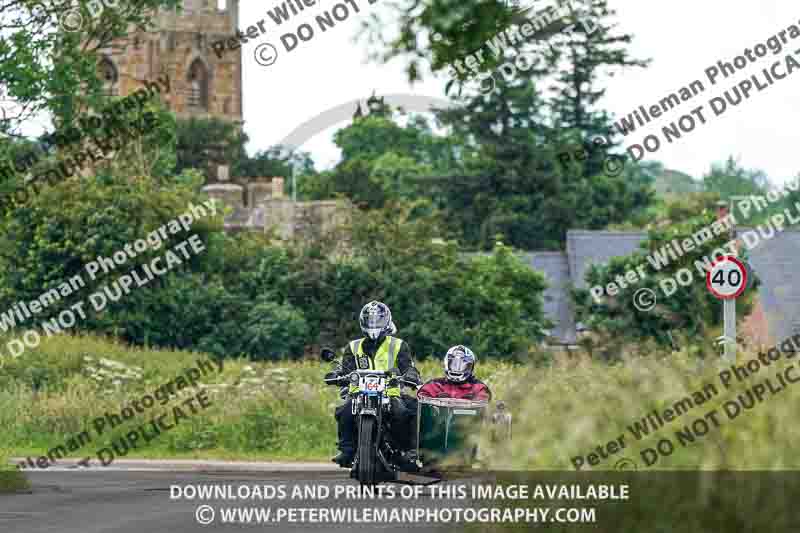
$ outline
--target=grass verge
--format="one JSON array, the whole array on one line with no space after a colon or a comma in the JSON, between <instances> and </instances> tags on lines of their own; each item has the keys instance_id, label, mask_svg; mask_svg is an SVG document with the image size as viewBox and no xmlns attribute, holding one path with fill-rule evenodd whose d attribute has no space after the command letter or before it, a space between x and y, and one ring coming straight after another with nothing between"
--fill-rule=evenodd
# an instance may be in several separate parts
<instances>
[{"instance_id":1,"label":"grass verge","mask_svg":"<svg viewBox=\"0 0 800 533\"><path fill-rule=\"evenodd\" d=\"M132 348L103 338L58 336L50 339L0 368L0 427L4 427L5 456L93 457L96 463L99 450L110 449L116 458L211 459L270 461L326 461L335 451L336 430L332 413L339 401L336 388L323 386L321 378L327 367L318 361L252 363L245 360L226 360L222 372L214 370L199 380L208 391L209 406L192 413L185 403L199 391L185 387L164 406L158 403L111 429L108 422L100 432L95 424L108 413L117 413L208 358L203 354L164 350ZM800 390L791 379L800 382L800 358L781 356L768 364L751 362L746 376L739 378L717 361L704 364L685 353L626 359L614 365L589 360L540 368L481 360L477 374L491 385L497 399L505 399L514 417L514 439L509 443L483 442L482 451L490 466L530 470L611 470L626 467L644 469L679 469L786 470L800 468L800 432L792 422L800 404ZM126 451L120 445L120 438L164 414L171 422L176 405L187 415L169 430ZM440 361L431 359L418 365L425 379L441 375ZM757 355L740 352L738 365L745 365ZM663 422L654 425L647 415L657 411Z\"/></svg>"},{"instance_id":2,"label":"grass verge","mask_svg":"<svg viewBox=\"0 0 800 533\"><path fill-rule=\"evenodd\" d=\"M8 361L0 371L0 424L5 427L10 456L31 457L34 462L41 456L78 458L93 457L94 463L102 457L149 458L214 459L276 461L327 461L335 452L336 430L332 412L339 401L337 388L323 386L322 377L328 367L317 360L255 363L244 360L225 360L222 371L216 368L198 380L207 391L209 407L200 409L197 399L189 405L182 403L197 395L198 389L176 385L177 396L162 406L158 399L152 407L147 408L112 428L109 420L98 426L106 414L119 415L136 400L140 400L208 358L203 354L176 351L134 348L94 336L44 338L36 349L28 349L19 358ZM120 440L128 433L143 427L153 436L151 421L163 415L165 425L175 425L145 443L140 440L135 448L125 449ZM508 363L481 364L482 376L501 382L514 369ZM431 360L418 365L424 377L440 376L439 361ZM188 416L177 420L173 410L177 405ZM191 405L198 411L192 414Z\"/></svg>"}]
</instances>

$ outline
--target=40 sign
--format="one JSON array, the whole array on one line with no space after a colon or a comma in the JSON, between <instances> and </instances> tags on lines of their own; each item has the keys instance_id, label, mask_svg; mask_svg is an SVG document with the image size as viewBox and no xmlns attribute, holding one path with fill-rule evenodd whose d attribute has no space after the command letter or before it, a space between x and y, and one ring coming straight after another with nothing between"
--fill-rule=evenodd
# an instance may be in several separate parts
<instances>
[{"instance_id":1,"label":"40 sign","mask_svg":"<svg viewBox=\"0 0 800 533\"><path fill-rule=\"evenodd\" d=\"M706 280L708 289L716 298L724 300L738 298L746 288L748 280L748 270L740 260L732 256L724 256L716 261L707 272Z\"/></svg>"}]
</instances>

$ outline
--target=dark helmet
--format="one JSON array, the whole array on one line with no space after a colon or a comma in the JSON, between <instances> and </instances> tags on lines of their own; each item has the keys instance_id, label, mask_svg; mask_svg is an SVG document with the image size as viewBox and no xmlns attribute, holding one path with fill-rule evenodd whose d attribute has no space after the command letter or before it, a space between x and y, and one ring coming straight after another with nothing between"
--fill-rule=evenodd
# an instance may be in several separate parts
<instances>
[{"instance_id":1,"label":"dark helmet","mask_svg":"<svg viewBox=\"0 0 800 533\"><path fill-rule=\"evenodd\" d=\"M364 306L360 313L359 321L362 332L370 339L375 340L384 336L393 334L396 330L392 318L390 310L383 302L373 301Z\"/></svg>"},{"instance_id":2,"label":"dark helmet","mask_svg":"<svg viewBox=\"0 0 800 533\"><path fill-rule=\"evenodd\" d=\"M443 360L445 375L449 381L456 382L463 382L469 379L473 374L477 359L474 353L468 347L461 345L450 347Z\"/></svg>"}]
</instances>

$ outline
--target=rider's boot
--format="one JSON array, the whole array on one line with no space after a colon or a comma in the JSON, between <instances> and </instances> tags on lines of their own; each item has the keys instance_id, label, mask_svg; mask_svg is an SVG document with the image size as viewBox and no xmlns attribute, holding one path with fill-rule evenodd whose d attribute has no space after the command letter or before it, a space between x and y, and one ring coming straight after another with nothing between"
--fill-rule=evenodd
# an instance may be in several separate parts
<instances>
[{"instance_id":1,"label":"rider's boot","mask_svg":"<svg viewBox=\"0 0 800 533\"><path fill-rule=\"evenodd\" d=\"M416 449L412 449L404 452L402 452L401 456L403 464L402 467L403 470L411 472L415 472L419 470L418 457Z\"/></svg>"},{"instance_id":2,"label":"rider's boot","mask_svg":"<svg viewBox=\"0 0 800 533\"><path fill-rule=\"evenodd\" d=\"M339 466L344 468L348 468L352 467L354 456L354 450L340 450L340 453L332 459L333 462L339 464Z\"/></svg>"},{"instance_id":3,"label":"rider's boot","mask_svg":"<svg viewBox=\"0 0 800 533\"><path fill-rule=\"evenodd\" d=\"M342 467L347 468L352 466L355 453L355 423L352 414L350 401L347 401L336 410L337 432L338 438L337 447L340 453L331 460Z\"/></svg>"}]
</instances>

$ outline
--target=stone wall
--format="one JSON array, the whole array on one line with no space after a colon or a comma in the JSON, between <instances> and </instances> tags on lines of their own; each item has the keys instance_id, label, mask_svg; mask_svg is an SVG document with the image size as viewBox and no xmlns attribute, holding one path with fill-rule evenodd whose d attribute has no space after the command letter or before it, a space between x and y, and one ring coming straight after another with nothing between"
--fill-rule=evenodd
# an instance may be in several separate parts
<instances>
[{"instance_id":1,"label":"stone wall","mask_svg":"<svg viewBox=\"0 0 800 533\"><path fill-rule=\"evenodd\" d=\"M230 231L257 231L274 234L280 240L298 243L314 241L326 235L338 225L347 221L351 215L352 207L346 200L336 200L301 202L295 202L283 195L283 178L251 178L245 186L232 183L218 183L205 186L203 190L211 197L230 209L225 219L225 230Z\"/></svg>"},{"instance_id":2,"label":"stone wall","mask_svg":"<svg viewBox=\"0 0 800 533\"><path fill-rule=\"evenodd\" d=\"M316 240L328 234L338 225L347 222L352 213L350 204L342 200L329 200L326 201L298 202L294 218L294 232L302 236L302 240Z\"/></svg>"}]
</instances>

